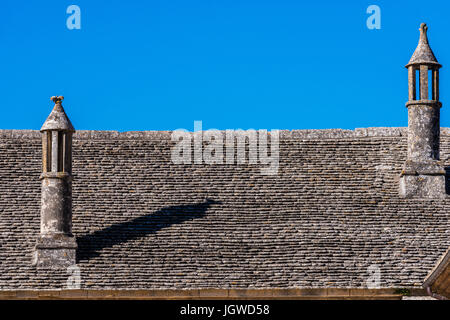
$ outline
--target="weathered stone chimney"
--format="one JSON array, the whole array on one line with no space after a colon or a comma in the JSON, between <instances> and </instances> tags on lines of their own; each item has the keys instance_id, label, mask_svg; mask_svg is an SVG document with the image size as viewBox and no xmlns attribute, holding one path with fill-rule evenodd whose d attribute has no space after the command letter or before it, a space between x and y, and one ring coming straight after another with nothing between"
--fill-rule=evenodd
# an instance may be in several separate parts
<instances>
[{"instance_id":1,"label":"weathered stone chimney","mask_svg":"<svg viewBox=\"0 0 450 320\"><path fill-rule=\"evenodd\" d=\"M409 86L409 100L406 104L408 111L408 149L407 158L400 176L400 194L405 197L431 198L440 198L445 196L445 171L439 160L440 128L440 109L442 105L439 101L439 70L441 66L437 61L428 43L426 24L422 23L420 27L420 38L419 43L412 57L407 65Z\"/></svg>"},{"instance_id":2,"label":"weathered stone chimney","mask_svg":"<svg viewBox=\"0 0 450 320\"><path fill-rule=\"evenodd\" d=\"M75 131L62 106L63 96L50 98L56 104L41 129L42 135L42 173L39 179L42 181L41 194L40 232L35 249L34 265L56 268L75 265L77 244L75 238L72 234L72 136Z\"/></svg>"}]
</instances>

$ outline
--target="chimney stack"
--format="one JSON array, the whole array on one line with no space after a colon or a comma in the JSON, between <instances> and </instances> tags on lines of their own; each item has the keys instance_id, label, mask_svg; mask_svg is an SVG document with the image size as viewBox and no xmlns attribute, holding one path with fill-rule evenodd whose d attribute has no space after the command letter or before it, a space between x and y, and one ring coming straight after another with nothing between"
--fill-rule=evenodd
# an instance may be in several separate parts
<instances>
[{"instance_id":1,"label":"chimney stack","mask_svg":"<svg viewBox=\"0 0 450 320\"><path fill-rule=\"evenodd\" d=\"M408 111L408 149L407 158L400 176L400 193L403 197L426 198L441 198L445 196L445 171L439 160L440 128L440 109L442 105L439 101L439 70L441 66L437 61L428 43L427 32L428 26L423 22L420 27L420 38L419 43L412 57L406 67L408 71L409 93L409 100L406 104Z\"/></svg>"},{"instance_id":2,"label":"chimney stack","mask_svg":"<svg viewBox=\"0 0 450 320\"><path fill-rule=\"evenodd\" d=\"M40 178L42 182L41 193L41 215L40 232L35 249L34 265L55 268L66 267L76 264L76 252L77 246L75 238L72 234L72 136L75 131L62 106L63 96L50 98L55 104L54 108L40 130L42 134L42 173Z\"/></svg>"}]
</instances>

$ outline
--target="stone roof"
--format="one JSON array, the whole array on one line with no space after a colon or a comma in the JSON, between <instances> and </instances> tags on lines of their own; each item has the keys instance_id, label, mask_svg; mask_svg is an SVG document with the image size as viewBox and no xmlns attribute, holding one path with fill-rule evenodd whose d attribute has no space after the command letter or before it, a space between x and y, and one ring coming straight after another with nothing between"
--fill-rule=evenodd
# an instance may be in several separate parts
<instances>
[{"instance_id":1,"label":"stone roof","mask_svg":"<svg viewBox=\"0 0 450 320\"><path fill-rule=\"evenodd\" d=\"M424 282L424 287L430 287L433 293L436 293L447 298L445 299L450 299L450 246L445 253L436 264L434 268L431 271L426 278Z\"/></svg>"},{"instance_id":2,"label":"stone roof","mask_svg":"<svg viewBox=\"0 0 450 320\"><path fill-rule=\"evenodd\" d=\"M427 275L450 244L450 196L443 200L404 199L399 196L398 179L407 154L406 130L402 128L365 128L353 130L297 130L280 132L280 162L278 174L273 176L261 175L259 164L222 165L172 164L170 132L133 132L79 131L74 136L73 151L73 232L78 242L78 266L81 270L81 289L303 288L364 288L374 264L380 269L380 285L384 288L421 286ZM41 142L39 131L0 130L0 289L64 289L69 275L66 271L32 267L31 263L34 246L39 235L40 205ZM441 128L441 158L448 173L450 165L450 128Z\"/></svg>"},{"instance_id":3,"label":"stone roof","mask_svg":"<svg viewBox=\"0 0 450 320\"><path fill-rule=\"evenodd\" d=\"M428 26L423 22L420 27L420 36L418 45L413 54L409 62L406 66L407 68L411 65L426 64L432 64L440 66L432 50L429 45L427 34Z\"/></svg>"},{"instance_id":4,"label":"stone roof","mask_svg":"<svg viewBox=\"0 0 450 320\"><path fill-rule=\"evenodd\" d=\"M55 106L39 131L56 130L74 132L74 128L71 122L67 116L63 107L61 103L63 99L63 96L57 97L55 96L50 99L55 102Z\"/></svg>"}]
</instances>

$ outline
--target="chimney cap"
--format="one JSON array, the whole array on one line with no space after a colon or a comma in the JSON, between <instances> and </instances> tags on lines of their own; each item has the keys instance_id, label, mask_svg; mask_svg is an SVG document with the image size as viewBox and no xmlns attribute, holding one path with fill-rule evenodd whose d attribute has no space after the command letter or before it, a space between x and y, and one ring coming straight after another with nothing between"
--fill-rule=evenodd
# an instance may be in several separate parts
<instances>
[{"instance_id":1,"label":"chimney cap","mask_svg":"<svg viewBox=\"0 0 450 320\"><path fill-rule=\"evenodd\" d=\"M53 96L50 98L55 104L55 106L40 130L41 132L46 131L54 130L72 132L76 132L72 124L67 116L61 103L64 98L63 96Z\"/></svg>"},{"instance_id":2,"label":"chimney cap","mask_svg":"<svg viewBox=\"0 0 450 320\"><path fill-rule=\"evenodd\" d=\"M429 45L428 40L427 34L428 26L424 23L422 23L419 28L420 32L420 37L418 45L413 54L409 62L406 66L406 68L412 65L419 65L423 64L434 65L439 68L442 66L438 62L434 54Z\"/></svg>"}]
</instances>

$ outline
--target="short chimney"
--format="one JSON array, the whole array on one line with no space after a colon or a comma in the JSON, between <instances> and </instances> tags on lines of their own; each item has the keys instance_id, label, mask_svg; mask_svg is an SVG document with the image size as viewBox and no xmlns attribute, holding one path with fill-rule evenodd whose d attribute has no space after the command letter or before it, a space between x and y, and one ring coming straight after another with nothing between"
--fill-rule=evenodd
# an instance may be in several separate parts
<instances>
[{"instance_id":1,"label":"short chimney","mask_svg":"<svg viewBox=\"0 0 450 320\"><path fill-rule=\"evenodd\" d=\"M406 104L408 111L408 147L407 158L400 176L400 193L403 197L426 198L440 198L445 197L445 171L439 160L440 128L440 109L442 105L439 99L439 70L441 66L437 61L429 45L427 35L427 25L423 22L420 27L420 38L419 43L412 57L407 65L409 86L409 100Z\"/></svg>"},{"instance_id":2,"label":"short chimney","mask_svg":"<svg viewBox=\"0 0 450 320\"><path fill-rule=\"evenodd\" d=\"M42 173L39 179L42 181L41 192L40 234L35 248L34 259L34 265L54 268L67 267L76 263L76 254L77 244L72 232L72 136L75 131L62 106L63 96L50 98L56 104L40 130L42 134Z\"/></svg>"}]
</instances>

